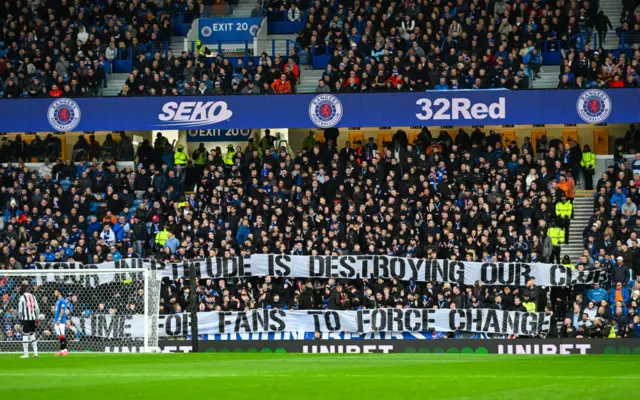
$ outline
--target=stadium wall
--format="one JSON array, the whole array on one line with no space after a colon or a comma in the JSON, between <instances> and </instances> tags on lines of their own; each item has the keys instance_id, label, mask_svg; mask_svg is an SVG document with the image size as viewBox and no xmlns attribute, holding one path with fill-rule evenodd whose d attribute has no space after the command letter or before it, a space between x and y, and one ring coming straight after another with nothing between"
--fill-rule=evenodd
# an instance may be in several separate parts
<instances>
[{"instance_id":1,"label":"stadium wall","mask_svg":"<svg viewBox=\"0 0 640 400\"><path fill-rule=\"evenodd\" d=\"M198 343L200 352L221 353L291 353L314 354L342 353L347 354L386 353L469 354L547 355L582 355L601 354L640 355L640 339L454 339L450 340L299 340L295 341L269 340L218 341L202 340ZM86 342L69 342L69 351L74 352L136 353L144 351L142 341L125 346L120 339L107 339ZM168 353L192 353L191 342L187 340L161 340L154 351ZM41 340L38 345L41 352L57 352L59 344L57 340ZM0 341L0 352L16 352L18 342Z\"/></svg>"},{"instance_id":2,"label":"stadium wall","mask_svg":"<svg viewBox=\"0 0 640 400\"><path fill-rule=\"evenodd\" d=\"M326 128L415 126L524 125L557 124L620 124L637 122L639 118L640 100L640 89L591 90L571 90L510 91L502 90L470 91L436 91L420 93L394 93L322 95L311 94L260 96L159 97L52 99L45 98L0 100L0 116L4 131L19 132L130 130L244 129L281 126L284 118L289 128Z\"/></svg>"},{"instance_id":3,"label":"stadium wall","mask_svg":"<svg viewBox=\"0 0 640 400\"><path fill-rule=\"evenodd\" d=\"M339 353L353 354L366 353L419 353L480 354L515 354L554 355L619 354L640 355L640 339L520 339L510 340L480 339L471 340L460 339L456 340L432 340L414 341L392 340L343 341L335 340L295 341L199 341L199 352L238 353L304 353L308 354ZM163 352L191 352L192 347L188 341L160 341L159 350Z\"/></svg>"}]
</instances>

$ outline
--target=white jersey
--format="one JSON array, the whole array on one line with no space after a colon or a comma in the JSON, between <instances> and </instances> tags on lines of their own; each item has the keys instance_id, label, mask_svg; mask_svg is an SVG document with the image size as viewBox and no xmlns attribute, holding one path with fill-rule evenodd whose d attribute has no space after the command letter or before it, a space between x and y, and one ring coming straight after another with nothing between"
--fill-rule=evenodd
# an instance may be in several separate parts
<instances>
[{"instance_id":1,"label":"white jersey","mask_svg":"<svg viewBox=\"0 0 640 400\"><path fill-rule=\"evenodd\" d=\"M37 301L33 295L27 292L22 295L19 300L19 304L18 308L19 314L19 319L23 321L34 321L38 320L39 312L40 314L39 307Z\"/></svg>"}]
</instances>

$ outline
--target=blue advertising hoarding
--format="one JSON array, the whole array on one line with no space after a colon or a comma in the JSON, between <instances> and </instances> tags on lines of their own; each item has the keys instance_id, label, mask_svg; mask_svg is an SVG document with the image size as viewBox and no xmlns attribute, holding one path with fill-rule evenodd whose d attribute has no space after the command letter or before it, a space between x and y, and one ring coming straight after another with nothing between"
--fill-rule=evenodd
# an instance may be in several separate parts
<instances>
[{"instance_id":1,"label":"blue advertising hoarding","mask_svg":"<svg viewBox=\"0 0 640 400\"><path fill-rule=\"evenodd\" d=\"M262 21L262 18L198 18L199 39L204 44L216 44L220 42L225 42L229 43L238 42L244 42L248 40L253 40L257 33Z\"/></svg>"},{"instance_id":2,"label":"blue advertising hoarding","mask_svg":"<svg viewBox=\"0 0 640 400\"><path fill-rule=\"evenodd\" d=\"M136 130L245 129L274 127L303 128L409 126L560 124L634 123L640 121L640 89L590 90L492 91L441 91L377 94L326 94L166 97L133 97L58 99L44 98L0 100L1 131L8 132L92 131L107 130Z\"/></svg>"}]
</instances>

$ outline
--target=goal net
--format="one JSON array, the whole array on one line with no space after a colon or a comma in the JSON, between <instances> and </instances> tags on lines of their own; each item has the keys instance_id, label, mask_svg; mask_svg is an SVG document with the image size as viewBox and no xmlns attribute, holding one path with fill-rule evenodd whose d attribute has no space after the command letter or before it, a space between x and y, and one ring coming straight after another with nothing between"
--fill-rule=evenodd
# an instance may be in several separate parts
<instances>
[{"instance_id":1,"label":"goal net","mask_svg":"<svg viewBox=\"0 0 640 400\"><path fill-rule=\"evenodd\" d=\"M0 315L2 323L0 334L0 352L20 352L22 348L22 329L18 315L19 286L25 283L38 302L40 311L36 335L40 352L58 352L58 341L54 330L55 296L54 291L59 288L67 304L66 338L69 352L153 352L158 346L157 326L160 297L160 282L155 275L155 271L148 269L110 269L90 270L0 270Z\"/></svg>"}]
</instances>

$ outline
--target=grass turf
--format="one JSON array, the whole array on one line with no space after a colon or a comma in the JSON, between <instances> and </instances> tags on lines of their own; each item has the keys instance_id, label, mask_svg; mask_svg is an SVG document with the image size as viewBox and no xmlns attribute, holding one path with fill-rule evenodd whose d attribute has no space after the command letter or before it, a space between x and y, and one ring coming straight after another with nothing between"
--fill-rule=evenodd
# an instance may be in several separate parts
<instances>
[{"instance_id":1,"label":"grass turf","mask_svg":"<svg viewBox=\"0 0 640 400\"><path fill-rule=\"evenodd\" d=\"M44 353L39 359L18 359L19 355L0 355L0 398L87 400L108 399L171 399L218 398L222 395L238 399L291 398L302 399L329 398L370 399L385 398L401 399L417 396L427 399L511 399L520 397L552 399L567 399L586 398L590 400L619 398L637 392L640 375L638 357L625 355L549 356L417 354L320 355L294 354L100 354L73 353L63 358Z\"/></svg>"}]
</instances>

